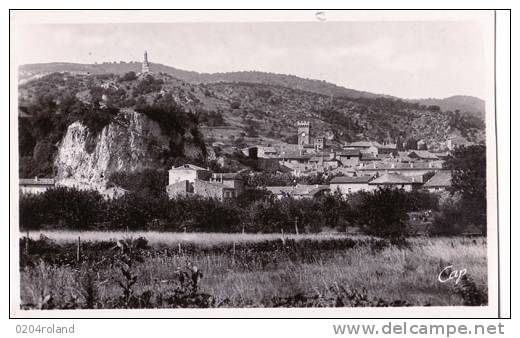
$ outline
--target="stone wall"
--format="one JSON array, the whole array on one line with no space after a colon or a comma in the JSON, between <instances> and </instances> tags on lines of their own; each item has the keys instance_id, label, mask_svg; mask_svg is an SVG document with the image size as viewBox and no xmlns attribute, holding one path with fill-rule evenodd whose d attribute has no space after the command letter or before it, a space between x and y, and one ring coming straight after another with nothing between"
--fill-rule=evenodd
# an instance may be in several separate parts
<instances>
[{"instance_id":1,"label":"stone wall","mask_svg":"<svg viewBox=\"0 0 520 338\"><path fill-rule=\"evenodd\" d=\"M194 192L193 185L187 180L183 180L169 185L166 187L166 191L169 197L170 198L174 198L178 196L183 196Z\"/></svg>"},{"instance_id":2,"label":"stone wall","mask_svg":"<svg viewBox=\"0 0 520 338\"><path fill-rule=\"evenodd\" d=\"M224 191L225 187L223 184L219 183L212 182L200 180L195 180L194 184L193 182L194 193L201 196L206 197L216 198L220 200L224 199Z\"/></svg>"}]
</instances>

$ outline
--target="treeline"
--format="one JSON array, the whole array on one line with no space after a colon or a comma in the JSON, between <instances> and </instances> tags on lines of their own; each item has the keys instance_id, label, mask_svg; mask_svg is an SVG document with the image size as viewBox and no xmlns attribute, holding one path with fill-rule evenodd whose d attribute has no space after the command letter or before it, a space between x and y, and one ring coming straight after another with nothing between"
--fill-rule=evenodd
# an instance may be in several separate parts
<instances>
[{"instance_id":1,"label":"treeline","mask_svg":"<svg viewBox=\"0 0 520 338\"><path fill-rule=\"evenodd\" d=\"M429 209L437 209L437 198L429 193L417 192L406 192L401 190L383 189L372 192L362 192L346 196L335 194L315 199L294 199L289 197L278 199L265 190L257 189L247 190L240 198L221 201L209 198L193 197L182 197L170 199L164 194L130 192L116 199L106 199L96 191L77 190L72 188L59 187L38 195L22 195L20 199L20 227L25 229L112 230L144 230L167 231L275 233L295 233L297 228L300 233L315 233L325 230L333 230L344 231L350 227L359 227L364 233L385 237L396 237L405 236L408 232L407 226L408 212Z\"/></svg>"}]
</instances>

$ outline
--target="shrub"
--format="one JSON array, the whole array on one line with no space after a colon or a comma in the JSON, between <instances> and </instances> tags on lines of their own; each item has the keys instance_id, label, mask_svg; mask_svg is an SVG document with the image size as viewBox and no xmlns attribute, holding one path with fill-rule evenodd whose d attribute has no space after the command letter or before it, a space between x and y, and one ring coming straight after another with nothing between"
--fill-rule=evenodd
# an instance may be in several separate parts
<instances>
[{"instance_id":1,"label":"shrub","mask_svg":"<svg viewBox=\"0 0 520 338\"><path fill-rule=\"evenodd\" d=\"M449 194L440 198L440 207L439 212L435 212L432 227L429 232L430 235L435 236L452 236L459 235L464 232L468 225L468 221L466 216L467 212L463 210L463 205L459 194L453 195Z\"/></svg>"},{"instance_id":2,"label":"shrub","mask_svg":"<svg viewBox=\"0 0 520 338\"><path fill-rule=\"evenodd\" d=\"M82 117L81 121L89 130L89 131L95 135L97 135L101 132L103 128L109 124L119 111L117 108L96 108L92 109Z\"/></svg>"},{"instance_id":3,"label":"shrub","mask_svg":"<svg viewBox=\"0 0 520 338\"><path fill-rule=\"evenodd\" d=\"M96 191L88 190L81 190L65 187L58 187L49 190L39 195L22 195L20 198L20 226L22 229L29 228L39 228L45 226L58 226L64 228L80 230L85 230L93 227L98 222L103 219L105 210L105 201L101 195Z\"/></svg>"},{"instance_id":4,"label":"shrub","mask_svg":"<svg viewBox=\"0 0 520 338\"><path fill-rule=\"evenodd\" d=\"M122 171L113 172L109 177L109 182L126 190L134 192L139 192L145 195L149 195L153 197L157 197L165 194L165 188L168 183L168 174L166 170L154 169L144 169L142 170L132 172Z\"/></svg>"},{"instance_id":5,"label":"shrub","mask_svg":"<svg viewBox=\"0 0 520 338\"><path fill-rule=\"evenodd\" d=\"M405 222L408 218L407 212L409 209L409 200L407 194L402 190L388 188L384 188L369 192L360 192L361 204L356 212L357 221L361 228L366 234L383 237L401 237L407 235L407 230Z\"/></svg>"},{"instance_id":6,"label":"shrub","mask_svg":"<svg viewBox=\"0 0 520 338\"><path fill-rule=\"evenodd\" d=\"M112 228L117 229L142 230L154 225L154 220L163 218L165 211L167 200L167 196L156 197L137 192L131 192L111 201L110 200L106 219Z\"/></svg>"},{"instance_id":7,"label":"shrub","mask_svg":"<svg viewBox=\"0 0 520 338\"><path fill-rule=\"evenodd\" d=\"M464 304L466 306L484 306L488 304L488 296L486 288L483 290L478 287L472 279L472 278L467 275L463 275L461 279L460 284L456 285L455 292L463 298Z\"/></svg>"},{"instance_id":8,"label":"shrub","mask_svg":"<svg viewBox=\"0 0 520 338\"><path fill-rule=\"evenodd\" d=\"M125 73L120 79L121 82L137 80L137 76L135 72L134 71L130 71L130 72Z\"/></svg>"}]
</instances>

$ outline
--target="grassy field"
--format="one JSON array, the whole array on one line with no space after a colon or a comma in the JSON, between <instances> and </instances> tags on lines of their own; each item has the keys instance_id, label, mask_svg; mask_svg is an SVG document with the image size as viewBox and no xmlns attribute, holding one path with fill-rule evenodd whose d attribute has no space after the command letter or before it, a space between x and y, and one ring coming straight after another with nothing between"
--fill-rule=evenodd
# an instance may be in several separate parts
<instances>
[{"instance_id":1,"label":"grassy field","mask_svg":"<svg viewBox=\"0 0 520 338\"><path fill-rule=\"evenodd\" d=\"M21 243L21 300L23 308L108 308L131 307L221 307L332 306L481 305L487 301L486 238L412 238L405 244L394 245L385 240L367 237L329 234L295 236L238 234L101 233L48 232L44 234L53 240L36 240L40 233L31 233L28 256L24 252L24 239ZM466 269L468 278L456 285L454 280L441 284L437 278L442 269L450 265L455 269ZM82 237L83 245L80 261L76 261L75 239ZM130 251L122 253L116 244L116 239L125 238ZM139 241L128 240L130 236L134 238L142 236L148 239L148 246L140 246ZM46 244L46 248L38 251L38 246Z\"/></svg>"},{"instance_id":2,"label":"grassy field","mask_svg":"<svg viewBox=\"0 0 520 338\"><path fill-rule=\"evenodd\" d=\"M82 241L102 241L144 237L152 247L175 246L179 243L192 243L200 245L214 246L232 243L253 243L265 241L280 240L283 234L279 233L275 234L271 233L263 234L239 233L187 233L144 231L39 231L29 231L29 237L32 239L39 239L41 235L49 238L59 243L69 243L76 242L79 236ZM283 238L299 240L306 239L316 240L351 238L343 233L320 233L316 234L284 234ZM368 236L356 235L355 238L359 239L368 238ZM27 233L20 233L20 237L27 236Z\"/></svg>"}]
</instances>

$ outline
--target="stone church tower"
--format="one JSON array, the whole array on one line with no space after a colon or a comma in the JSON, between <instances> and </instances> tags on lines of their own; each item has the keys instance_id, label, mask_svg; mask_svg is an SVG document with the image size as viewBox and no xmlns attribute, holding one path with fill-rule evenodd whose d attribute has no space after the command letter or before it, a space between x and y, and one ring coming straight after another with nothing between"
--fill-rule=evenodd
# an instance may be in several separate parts
<instances>
[{"instance_id":1,"label":"stone church tower","mask_svg":"<svg viewBox=\"0 0 520 338\"><path fill-rule=\"evenodd\" d=\"M308 121L299 121L297 122L298 134L298 145L303 146L301 145L306 145L310 144L310 122Z\"/></svg>"},{"instance_id":2,"label":"stone church tower","mask_svg":"<svg viewBox=\"0 0 520 338\"><path fill-rule=\"evenodd\" d=\"M150 72L150 68L147 55L147 53L145 50L144 55L144 59L142 65L142 73L148 73Z\"/></svg>"}]
</instances>

